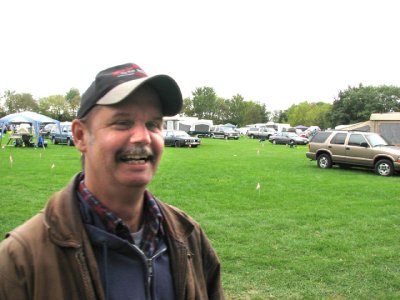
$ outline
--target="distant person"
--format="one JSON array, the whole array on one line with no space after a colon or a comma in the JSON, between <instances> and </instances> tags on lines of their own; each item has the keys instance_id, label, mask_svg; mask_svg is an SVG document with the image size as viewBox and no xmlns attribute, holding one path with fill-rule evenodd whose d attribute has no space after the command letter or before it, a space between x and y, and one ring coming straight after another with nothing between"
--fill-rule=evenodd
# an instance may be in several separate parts
<instances>
[{"instance_id":1,"label":"distant person","mask_svg":"<svg viewBox=\"0 0 400 300\"><path fill-rule=\"evenodd\" d=\"M134 64L125 64L106 69L97 74L94 82L82 96L77 118L72 123L75 147L82 153L83 171L75 175L67 187L52 196L44 210L11 232L0 244L0 299L77 299L224 299L220 275L220 262L209 241L197 222L180 210L158 200L147 188L159 165L163 151L163 116L175 116L182 108L182 97L179 87L173 79L166 75L147 76L141 68Z\"/></svg>"}]
</instances>

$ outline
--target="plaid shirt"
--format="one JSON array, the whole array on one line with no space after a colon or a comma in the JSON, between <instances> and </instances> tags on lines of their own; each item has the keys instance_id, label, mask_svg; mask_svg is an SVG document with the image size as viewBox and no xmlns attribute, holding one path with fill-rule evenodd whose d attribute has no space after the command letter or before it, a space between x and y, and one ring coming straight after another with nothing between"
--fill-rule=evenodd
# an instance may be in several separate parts
<instances>
[{"instance_id":1,"label":"plaid shirt","mask_svg":"<svg viewBox=\"0 0 400 300\"><path fill-rule=\"evenodd\" d=\"M142 240L139 247L149 259L156 252L159 241L164 237L164 232L162 224L163 222L163 217L154 197L147 189L144 196L145 201L144 204L144 227ZM129 229L127 225L123 223L122 219L117 216L98 200L93 196L86 186L83 179L80 182L77 192L81 197L91 208L102 221L105 226L107 231L134 244L134 242Z\"/></svg>"}]
</instances>

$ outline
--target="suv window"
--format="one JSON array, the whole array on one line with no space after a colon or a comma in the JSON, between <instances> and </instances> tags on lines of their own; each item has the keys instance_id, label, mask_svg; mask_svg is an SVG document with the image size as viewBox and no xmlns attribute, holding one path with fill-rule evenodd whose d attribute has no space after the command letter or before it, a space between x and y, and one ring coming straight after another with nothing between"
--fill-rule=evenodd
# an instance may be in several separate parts
<instances>
[{"instance_id":1,"label":"suv window","mask_svg":"<svg viewBox=\"0 0 400 300\"><path fill-rule=\"evenodd\" d=\"M330 143L333 144L335 144L344 145L347 135L346 133L337 133L332 139Z\"/></svg>"},{"instance_id":2,"label":"suv window","mask_svg":"<svg viewBox=\"0 0 400 300\"><path fill-rule=\"evenodd\" d=\"M312 138L312 142L315 143L324 143L326 140L331 134L331 132L319 132Z\"/></svg>"},{"instance_id":3,"label":"suv window","mask_svg":"<svg viewBox=\"0 0 400 300\"><path fill-rule=\"evenodd\" d=\"M382 136L373 134L366 134L365 136L369 142L372 146L373 147L377 146L378 145L385 146L389 145L388 143Z\"/></svg>"},{"instance_id":4,"label":"suv window","mask_svg":"<svg viewBox=\"0 0 400 300\"><path fill-rule=\"evenodd\" d=\"M353 146L361 146L362 141L363 142L366 142L365 138L360 134L351 134L349 140L348 145Z\"/></svg>"}]
</instances>

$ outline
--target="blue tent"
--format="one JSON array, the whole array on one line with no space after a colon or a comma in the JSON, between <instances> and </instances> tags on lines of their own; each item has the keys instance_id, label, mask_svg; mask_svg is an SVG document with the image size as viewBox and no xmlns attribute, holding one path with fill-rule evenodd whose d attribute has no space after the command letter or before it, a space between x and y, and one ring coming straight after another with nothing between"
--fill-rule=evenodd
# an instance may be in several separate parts
<instances>
[{"instance_id":1,"label":"blue tent","mask_svg":"<svg viewBox=\"0 0 400 300\"><path fill-rule=\"evenodd\" d=\"M39 140L40 128L41 124L47 124L52 123L57 124L58 128L60 125L59 121L43 115L34 112L26 111L25 112L15 113L6 116L0 119L0 124L1 132L3 132L5 126L11 123L13 124L30 123L34 129L37 140ZM0 137L0 145L2 140L2 137Z\"/></svg>"},{"instance_id":2,"label":"blue tent","mask_svg":"<svg viewBox=\"0 0 400 300\"><path fill-rule=\"evenodd\" d=\"M304 130L305 130L309 127L302 125L298 125L294 127L297 129Z\"/></svg>"}]
</instances>

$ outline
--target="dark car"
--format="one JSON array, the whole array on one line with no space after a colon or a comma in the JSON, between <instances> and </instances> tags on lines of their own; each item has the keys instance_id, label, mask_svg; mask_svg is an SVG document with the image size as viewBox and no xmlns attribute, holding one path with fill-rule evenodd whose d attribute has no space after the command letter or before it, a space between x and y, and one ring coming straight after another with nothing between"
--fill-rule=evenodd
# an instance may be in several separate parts
<instances>
[{"instance_id":1,"label":"dark car","mask_svg":"<svg viewBox=\"0 0 400 300\"><path fill-rule=\"evenodd\" d=\"M377 133L352 131L320 131L312 138L309 144L309 150L306 154L306 157L312 160L316 160L319 167L323 169L331 168L334 164L345 168L354 166L374 169L377 175L386 176L390 176L400 171L400 147L393 146L387 143L385 139Z\"/></svg>"},{"instance_id":2,"label":"dark car","mask_svg":"<svg viewBox=\"0 0 400 300\"><path fill-rule=\"evenodd\" d=\"M229 139L233 139L237 140L240 138L240 134L239 132L234 130L233 128L225 126L216 126L211 132L210 130L210 134L211 138L219 138L228 140Z\"/></svg>"},{"instance_id":3,"label":"dark car","mask_svg":"<svg viewBox=\"0 0 400 300\"><path fill-rule=\"evenodd\" d=\"M184 147L197 147L201 142L200 138L190 136L187 132L183 131L165 131L164 134L164 142L165 146Z\"/></svg>"},{"instance_id":4,"label":"dark car","mask_svg":"<svg viewBox=\"0 0 400 300\"><path fill-rule=\"evenodd\" d=\"M274 144L298 145L307 145L309 141L307 138L301 137L296 134L297 133L291 132L277 132L276 134L269 137L269 141Z\"/></svg>"}]
</instances>

